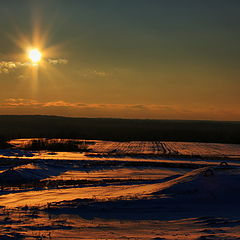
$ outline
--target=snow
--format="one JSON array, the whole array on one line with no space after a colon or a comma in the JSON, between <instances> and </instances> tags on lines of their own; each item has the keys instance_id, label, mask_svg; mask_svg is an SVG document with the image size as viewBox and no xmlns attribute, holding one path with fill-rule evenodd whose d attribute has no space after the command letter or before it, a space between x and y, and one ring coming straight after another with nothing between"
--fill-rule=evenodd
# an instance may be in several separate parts
<instances>
[{"instance_id":1,"label":"snow","mask_svg":"<svg viewBox=\"0 0 240 240\"><path fill-rule=\"evenodd\" d=\"M114 142L110 141L90 140L92 141L83 140L87 143L91 143L88 148L95 153L101 153L117 155L135 155L133 154L142 155L140 154L147 155L172 155L207 156L213 156L240 157L240 144L231 144L209 143L187 142L176 142L154 141L155 142L147 141ZM25 145L30 141L35 139L17 139L9 142L16 147L21 147ZM26 152L18 150L14 150L17 152L8 152L9 156L14 154L20 156L26 154ZM73 152L71 158L75 157ZM84 141L82 140L71 140L74 141ZM76 157L80 155L77 152ZM63 154L63 156L67 154Z\"/></svg>"},{"instance_id":2,"label":"snow","mask_svg":"<svg viewBox=\"0 0 240 240\"><path fill-rule=\"evenodd\" d=\"M208 143L160 142L127 142L123 143L102 141L91 141L90 149L92 153L36 151L25 151L17 149L5 150L0 151L3 164L0 170L0 183L4 185L23 182L30 183L34 181L49 181L62 180L67 181L88 180L92 183L76 185L66 185L40 188L7 189L1 190L0 199L0 239L56 239L154 239L183 240L192 239L235 240L240 238L239 204L240 200L240 145ZM18 146L32 139L15 140ZM227 161L228 165L218 165L222 161ZM107 180L114 180L118 182L105 182Z\"/></svg>"},{"instance_id":3,"label":"snow","mask_svg":"<svg viewBox=\"0 0 240 240\"><path fill-rule=\"evenodd\" d=\"M3 183L16 183L25 182L43 179L50 177L50 176L59 175L60 172L62 172L62 168L61 168L43 163L40 163L36 164L29 164L23 165L16 167L12 167L4 171L0 171L0 182Z\"/></svg>"},{"instance_id":4,"label":"snow","mask_svg":"<svg viewBox=\"0 0 240 240\"><path fill-rule=\"evenodd\" d=\"M137 179L141 180L148 179L154 180L161 179L186 172L187 171L177 169L157 168L146 168L142 167L134 168L118 167L120 168L115 168L99 170L91 170L85 171L75 170L71 170L64 172L57 176L49 178L52 180L62 179L60 180L69 180L73 179L75 180L79 179L94 180L113 179L130 180Z\"/></svg>"},{"instance_id":5,"label":"snow","mask_svg":"<svg viewBox=\"0 0 240 240\"><path fill-rule=\"evenodd\" d=\"M221 156L236 157L240 157L240 145L238 144L228 144L210 143L206 143L178 142L164 142L167 148L171 152L176 152L180 155L189 155L210 156Z\"/></svg>"},{"instance_id":6,"label":"snow","mask_svg":"<svg viewBox=\"0 0 240 240\"><path fill-rule=\"evenodd\" d=\"M200 169L194 170L181 176L171 180L159 183L148 184L126 185L91 187L84 187L61 189L55 189L39 191L32 191L8 194L0 197L0 206L15 207L30 205L28 206L41 205L45 205L50 202L60 202L65 200L86 199L100 199L98 200L123 198L130 199L139 198L143 199L147 197L157 198L155 196L173 198L176 200L176 195L178 201L182 200L195 201L204 201L208 202L214 200L216 203L220 201L230 201L234 202L240 200L240 186L237 184L240 180L239 170L216 168L205 167Z\"/></svg>"},{"instance_id":7,"label":"snow","mask_svg":"<svg viewBox=\"0 0 240 240\"><path fill-rule=\"evenodd\" d=\"M236 157L240 157L240 144L221 144L215 143L179 142L160 142L162 141L156 142L157 141L151 142L142 142L138 141L126 142L109 142L99 141L89 147L93 152L102 153L130 154L168 154L187 155L192 156L190 155L209 156L223 156Z\"/></svg>"}]
</instances>

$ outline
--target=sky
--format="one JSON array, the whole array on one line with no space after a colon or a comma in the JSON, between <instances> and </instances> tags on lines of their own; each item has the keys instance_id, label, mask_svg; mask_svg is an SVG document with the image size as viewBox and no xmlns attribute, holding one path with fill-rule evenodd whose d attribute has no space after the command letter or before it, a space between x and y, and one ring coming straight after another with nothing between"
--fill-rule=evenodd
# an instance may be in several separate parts
<instances>
[{"instance_id":1,"label":"sky","mask_svg":"<svg viewBox=\"0 0 240 240\"><path fill-rule=\"evenodd\" d=\"M39 1L29 0L0 0L0 114L56 115L76 117L97 117L155 119L221 120L240 121L240 67L240 0L99 0L43 0ZM32 64L27 55L29 48L37 48L42 54L42 60L37 64Z\"/></svg>"}]
</instances>

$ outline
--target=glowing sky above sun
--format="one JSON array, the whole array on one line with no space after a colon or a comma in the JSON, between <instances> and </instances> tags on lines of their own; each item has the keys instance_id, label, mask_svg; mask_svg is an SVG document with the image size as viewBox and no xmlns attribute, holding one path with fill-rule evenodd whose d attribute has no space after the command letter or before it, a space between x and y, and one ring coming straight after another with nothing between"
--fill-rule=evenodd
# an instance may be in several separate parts
<instances>
[{"instance_id":1,"label":"glowing sky above sun","mask_svg":"<svg viewBox=\"0 0 240 240\"><path fill-rule=\"evenodd\" d=\"M200 1L184 0L90 0L44 0L38 1L20 0L0 0L0 114L41 114L85 117L112 117L131 118L240 120L240 70L239 66L240 62L240 0L204 0Z\"/></svg>"}]
</instances>

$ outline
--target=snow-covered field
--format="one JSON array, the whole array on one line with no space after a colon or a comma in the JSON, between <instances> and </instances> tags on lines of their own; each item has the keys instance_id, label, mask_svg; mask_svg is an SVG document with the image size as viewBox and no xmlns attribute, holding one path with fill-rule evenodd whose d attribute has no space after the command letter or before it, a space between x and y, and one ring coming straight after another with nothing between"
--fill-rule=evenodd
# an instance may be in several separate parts
<instances>
[{"instance_id":1,"label":"snow-covered field","mask_svg":"<svg viewBox=\"0 0 240 240\"><path fill-rule=\"evenodd\" d=\"M226 144L202 143L180 142L133 142L109 142L99 141L90 147L94 152L103 153L107 153L130 154L169 154L182 155L186 155L193 156L191 155L210 156L233 156L240 157L240 146L236 144Z\"/></svg>"},{"instance_id":2,"label":"snow-covered field","mask_svg":"<svg viewBox=\"0 0 240 240\"><path fill-rule=\"evenodd\" d=\"M0 239L156 239L169 239L173 240L182 239L194 239L198 240L209 239L240 239L240 162L238 158L240 154L240 145L196 143L154 142L132 142L122 143L102 141L92 141L89 145L90 152L71 152L31 151L15 149L7 150L1 150L0 183L1 190L0 199ZM22 143L31 140L17 140L12 142L16 146L20 147Z\"/></svg>"},{"instance_id":3,"label":"snow-covered field","mask_svg":"<svg viewBox=\"0 0 240 240\"><path fill-rule=\"evenodd\" d=\"M180 155L189 155L210 156L219 156L234 157L239 158L240 156L240 145L236 144L231 144L203 143L173 142L165 142L164 144L166 145L167 149L171 152L175 152Z\"/></svg>"},{"instance_id":4,"label":"snow-covered field","mask_svg":"<svg viewBox=\"0 0 240 240\"><path fill-rule=\"evenodd\" d=\"M187 142L168 142L160 141L148 142L140 141L122 142L102 141L98 140L94 140L88 141L89 140L84 140L85 143L91 142L88 148L94 153L103 153L115 155L140 155L138 154L147 155L174 155L197 156L214 156L212 157L220 156L240 158L240 144L229 144L209 143ZM10 141L10 143L17 147L23 146L33 139L18 139ZM83 141L81 140L72 140L75 141Z\"/></svg>"}]
</instances>

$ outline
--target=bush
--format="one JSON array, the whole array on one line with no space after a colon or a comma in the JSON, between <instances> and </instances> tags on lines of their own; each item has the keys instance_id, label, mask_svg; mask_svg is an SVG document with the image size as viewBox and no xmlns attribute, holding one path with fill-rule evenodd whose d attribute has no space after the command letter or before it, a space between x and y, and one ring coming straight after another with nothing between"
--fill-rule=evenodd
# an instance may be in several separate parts
<instances>
[{"instance_id":1,"label":"bush","mask_svg":"<svg viewBox=\"0 0 240 240\"><path fill-rule=\"evenodd\" d=\"M66 140L64 139L34 139L36 140L32 140L24 146L23 145L23 149L28 150L40 150L59 151L88 151L88 145L83 141Z\"/></svg>"}]
</instances>

